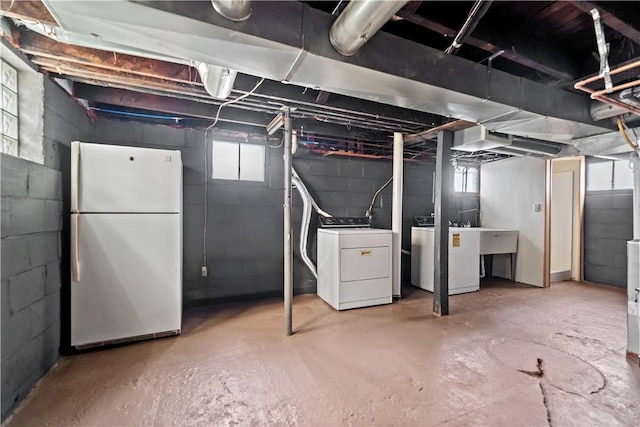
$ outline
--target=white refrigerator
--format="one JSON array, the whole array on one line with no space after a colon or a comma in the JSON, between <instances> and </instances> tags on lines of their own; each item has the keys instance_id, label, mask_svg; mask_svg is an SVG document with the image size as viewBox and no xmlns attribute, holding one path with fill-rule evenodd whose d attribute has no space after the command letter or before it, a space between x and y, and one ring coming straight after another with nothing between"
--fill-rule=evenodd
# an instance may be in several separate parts
<instances>
[{"instance_id":1,"label":"white refrigerator","mask_svg":"<svg viewBox=\"0 0 640 427\"><path fill-rule=\"evenodd\" d=\"M179 334L181 329L182 303L182 170L181 153L178 151L72 142L71 199L71 345L80 348L119 342Z\"/></svg>"}]
</instances>

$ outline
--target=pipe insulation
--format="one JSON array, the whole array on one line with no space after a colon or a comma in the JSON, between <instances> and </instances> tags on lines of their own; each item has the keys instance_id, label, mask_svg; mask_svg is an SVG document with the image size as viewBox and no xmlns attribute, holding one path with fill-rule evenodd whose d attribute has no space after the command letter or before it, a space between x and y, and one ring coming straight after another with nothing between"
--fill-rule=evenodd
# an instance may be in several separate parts
<instances>
[{"instance_id":1,"label":"pipe insulation","mask_svg":"<svg viewBox=\"0 0 640 427\"><path fill-rule=\"evenodd\" d=\"M300 194L303 204L303 209L300 233L299 249L302 260L317 281L318 278L317 271L315 266L308 255L307 246L309 229L311 217L311 197L306 188L298 176L295 173L292 177L292 183Z\"/></svg>"},{"instance_id":2,"label":"pipe insulation","mask_svg":"<svg viewBox=\"0 0 640 427\"><path fill-rule=\"evenodd\" d=\"M401 258L402 236L402 203L403 181L403 135L395 131L393 139L393 170L392 221L393 248L392 253L392 295L395 297L401 297Z\"/></svg>"},{"instance_id":3,"label":"pipe insulation","mask_svg":"<svg viewBox=\"0 0 640 427\"><path fill-rule=\"evenodd\" d=\"M330 30L329 38L332 45L338 52L344 56L352 56L399 10L408 2L406 1L353 0L352 0L334 22Z\"/></svg>"}]
</instances>

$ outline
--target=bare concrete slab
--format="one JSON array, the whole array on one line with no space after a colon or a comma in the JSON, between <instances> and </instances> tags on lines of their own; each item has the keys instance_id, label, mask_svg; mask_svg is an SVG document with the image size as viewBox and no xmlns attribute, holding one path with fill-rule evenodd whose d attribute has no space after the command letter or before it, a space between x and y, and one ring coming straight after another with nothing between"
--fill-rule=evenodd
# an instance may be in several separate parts
<instances>
[{"instance_id":1,"label":"bare concrete slab","mask_svg":"<svg viewBox=\"0 0 640 427\"><path fill-rule=\"evenodd\" d=\"M640 367L625 357L626 297L622 289L570 282L557 283L544 290L498 280L483 282L480 292L451 297L451 315L442 319L431 316L432 294L413 288L407 289L409 295L399 303L337 313L313 294L294 298L294 336L286 338L283 333L282 301L276 300L200 308L185 312L183 335L63 358L5 425L284 425L578 425L640 425Z\"/></svg>"}]
</instances>

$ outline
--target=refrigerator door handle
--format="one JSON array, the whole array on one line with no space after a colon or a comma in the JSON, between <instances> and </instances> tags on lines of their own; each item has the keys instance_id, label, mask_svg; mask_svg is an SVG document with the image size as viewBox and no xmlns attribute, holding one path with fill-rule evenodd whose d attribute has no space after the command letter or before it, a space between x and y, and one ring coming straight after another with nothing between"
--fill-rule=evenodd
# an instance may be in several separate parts
<instances>
[{"instance_id":1,"label":"refrigerator door handle","mask_svg":"<svg viewBox=\"0 0 640 427\"><path fill-rule=\"evenodd\" d=\"M79 202L78 198L79 194L79 172L80 150L80 142L74 141L71 145L71 155L72 153L71 162L71 212L75 213L79 212Z\"/></svg>"},{"instance_id":2,"label":"refrigerator door handle","mask_svg":"<svg viewBox=\"0 0 640 427\"><path fill-rule=\"evenodd\" d=\"M80 271L79 248L79 214L71 214L72 224L72 239L71 246L72 268L72 282L80 282Z\"/></svg>"}]
</instances>

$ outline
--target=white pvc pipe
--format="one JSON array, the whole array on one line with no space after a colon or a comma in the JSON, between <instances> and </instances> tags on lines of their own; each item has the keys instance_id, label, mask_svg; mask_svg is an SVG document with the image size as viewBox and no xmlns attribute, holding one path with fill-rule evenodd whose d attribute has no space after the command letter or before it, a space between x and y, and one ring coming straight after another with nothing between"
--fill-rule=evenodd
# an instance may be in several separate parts
<instances>
[{"instance_id":1,"label":"white pvc pipe","mask_svg":"<svg viewBox=\"0 0 640 427\"><path fill-rule=\"evenodd\" d=\"M401 133L394 133L393 148L393 184L392 207L392 230L393 240L392 263L392 293L394 297L401 297L401 257L402 235L402 203L403 181L403 137Z\"/></svg>"},{"instance_id":2,"label":"white pvc pipe","mask_svg":"<svg viewBox=\"0 0 640 427\"><path fill-rule=\"evenodd\" d=\"M637 155L632 158L633 172L633 240L640 240L640 159Z\"/></svg>"}]
</instances>

